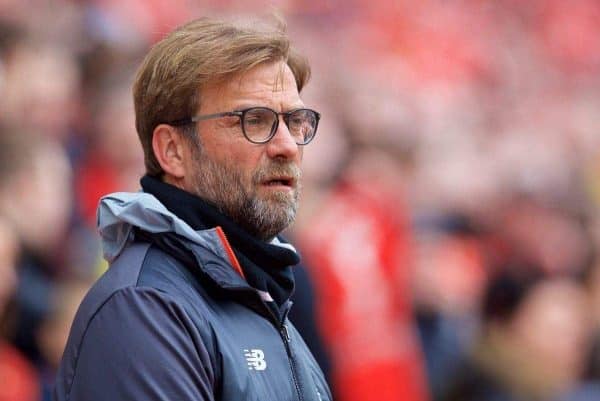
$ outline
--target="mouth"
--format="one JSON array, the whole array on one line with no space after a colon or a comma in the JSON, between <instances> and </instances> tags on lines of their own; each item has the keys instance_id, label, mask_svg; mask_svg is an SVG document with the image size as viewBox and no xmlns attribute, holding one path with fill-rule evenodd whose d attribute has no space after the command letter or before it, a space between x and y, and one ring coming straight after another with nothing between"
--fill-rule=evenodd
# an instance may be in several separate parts
<instances>
[{"instance_id":1,"label":"mouth","mask_svg":"<svg viewBox=\"0 0 600 401\"><path fill-rule=\"evenodd\" d=\"M291 189L295 187L296 185L296 181L294 178L286 176L280 176L276 177L272 177L262 182L262 185L270 187L282 187Z\"/></svg>"}]
</instances>

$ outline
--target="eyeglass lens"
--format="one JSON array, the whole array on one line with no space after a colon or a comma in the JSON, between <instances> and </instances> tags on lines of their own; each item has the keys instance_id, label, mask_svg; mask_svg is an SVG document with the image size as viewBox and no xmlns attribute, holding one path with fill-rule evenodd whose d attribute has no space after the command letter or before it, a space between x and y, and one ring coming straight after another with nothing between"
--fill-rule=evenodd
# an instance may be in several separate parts
<instances>
[{"instance_id":1,"label":"eyeglass lens","mask_svg":"<svg viewBox=\"0 0 600 401\"><path fill-rule=\"evenodd\" d=\"M272 110L265 108L254 108L246 110L243 116L243 127L246 135L251 141L258 142L267 142L274 133L278 119L278 114ZM311 110L305 109L300 109L284 116L284 120L291 134L295 139L298 144L304 144L310 141L314 135L316 129L317 121L316 113Z\"/></svg>"}]
</instances>

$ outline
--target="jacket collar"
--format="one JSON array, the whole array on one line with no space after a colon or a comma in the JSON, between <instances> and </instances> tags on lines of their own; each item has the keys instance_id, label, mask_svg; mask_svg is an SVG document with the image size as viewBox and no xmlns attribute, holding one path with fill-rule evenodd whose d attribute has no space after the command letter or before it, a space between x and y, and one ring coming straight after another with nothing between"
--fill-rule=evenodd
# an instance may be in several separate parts
<instances>
[{"instance_id":1,"label":"jacket collar","mask_svg":"<svg viewBox=\"0 0 600 401\"><path fill-rule=\"evenodd\" d=\"M186 222L194 230L208 229L218 227L218 232L227 251L231 264L247 280L250 285L265 295L265 300L271 297L278 305L282 305L290 296L294 287L293 273L291 267L299 262L299 256L291 245L286 243L280 238L276 238L271 242L266 242L251 235L213 205L199 197L150 176L146 176L141 179L141 184L144 191L152 194L170 211Z\"/></svg>"},{"instance_id":2,"label":"jacket collar","mask_svg":"<svg viewBox=\"0 0 600 401\"><path fill-rule=\"evenodd\" d=\"M260 291L269 292L280 306L284 304L293 291L293 275L290 265L298 263L299 257L292 247L278 238L269 244L250 237L239 232L227 222L225 215L219 222L229 230L220 232L219 226L207 227L211 223L204 223L204 228L195 229L201 224L193 226L169 209L154 195L146 192L130 193L121 193L109 194L102 198L98 210L98 228L101 236L104 257L110 262L117 258L128 243L134 239L136 231L160 235L171 234L196 249L194 253L197 258L217 258L221 263L200 263L201 267L221 286L248 287L248 283ZM235 273L236 258L242 266L243 274ZM212 270L206 266L220 266L221 271ZM174 187L168 186L167 194L174 190L183 192ZM184 192L188 196L203 203L200 199ZM223 269L224 262L233 268ZM167 200L171 207L175 199ZM184 210L195 210L188 205ZM248 282L243 279L244 274Z\"/></svg>"}]
</instances>

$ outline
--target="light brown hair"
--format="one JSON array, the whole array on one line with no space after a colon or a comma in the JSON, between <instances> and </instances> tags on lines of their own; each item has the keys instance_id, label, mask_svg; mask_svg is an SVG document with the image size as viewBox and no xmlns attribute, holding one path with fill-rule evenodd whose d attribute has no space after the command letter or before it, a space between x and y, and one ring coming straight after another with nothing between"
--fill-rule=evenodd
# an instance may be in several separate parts
<instances>
[{"instance_id":1,"label":"light brown hair","mask_svg":"<svg viewBox=\"0 0 600 401\"><path fill-rule=\"evenodd\" d=\"M208 85L222 82L233 75L244 72L262 63L280 61L286 62L294 75L299 93L310 78L310 68L307 61L291 47L284 21L279 17L274 24L260 23L244 24L238 21L229 21L207 18L202 18L190 22L178 28L152 47L139 68L133 87L136 127L143 148L147 175L161 176L162 170L152 151L152 137L155 127L162 123L167 123L195 115L201 104L202 89Z\"/></svg>"}]
</instances>

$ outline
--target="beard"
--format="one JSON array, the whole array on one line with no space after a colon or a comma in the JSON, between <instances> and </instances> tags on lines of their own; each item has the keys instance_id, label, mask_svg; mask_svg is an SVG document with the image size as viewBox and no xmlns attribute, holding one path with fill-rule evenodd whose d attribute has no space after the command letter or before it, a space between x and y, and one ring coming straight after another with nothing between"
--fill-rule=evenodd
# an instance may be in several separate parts
<instances>
[{"instance_id":1,"label":"beard","mask_svg":"<svg viewBox=\"0 0 600 401\"><path fill-rule=\"evenodd\" d=\"M194 162L196 167L192 173L192 193L211 203L243 229L261 240L270 240L286 228L294 221L298 207L301 187L300 186L301 171L297 166L290 162L279 160L273 160L267 165L261 166L253 172L248 184L244 186L244 178L242 172L236 168L235 162L227 163L220 163L212 159L203 152L201 143L192 145ZM296 187L290 192L286 191L269 191L265 196L260 196L258 189L265 180L271 177L282 175L295 178Z\"/></svg>"}]
</instances>

